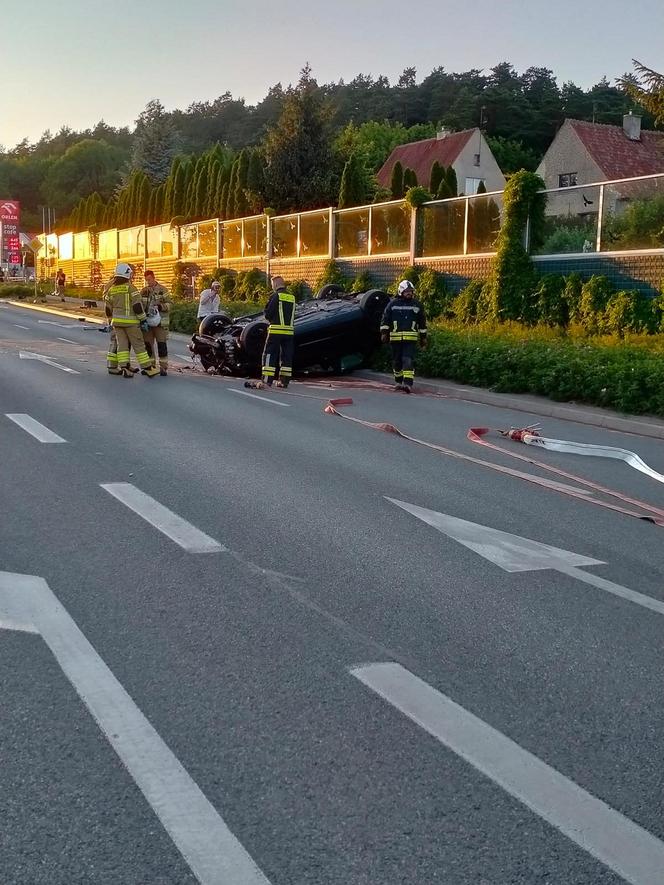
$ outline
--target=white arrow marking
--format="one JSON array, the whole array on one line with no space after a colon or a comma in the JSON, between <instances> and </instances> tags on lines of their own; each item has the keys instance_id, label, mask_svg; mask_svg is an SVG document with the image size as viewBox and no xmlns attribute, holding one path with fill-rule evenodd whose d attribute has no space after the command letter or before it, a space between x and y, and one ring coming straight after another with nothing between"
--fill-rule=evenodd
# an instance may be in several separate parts
<instances>
[{"instance_id":1,"label":"white arrow marking","mask_svg":"<svg viewBox=\"0 0 664 885\"><path fill-rule=\"evenodd\" d=\"M21 413L6 413L6 417L42 443L66 443L65 439L61 437L27 414Z\"/></svg>"},{"instance_id":2,"label":"white arrow marking","mask_svg":"<svg viewBox=\"0 0 664 885\"><path fill-rule=\"evenodd\" d=\"M36 360L57 368L68 373L75 374L79 374L79 372L68 367L62 365L43 355L30 352L19 351L19 355L20 359Z\"/></svg>"},{"instance_id":3,"label":"white arrow marking","mask_svg":"<svg viewBox=\"0 0 664 885\"><path fill-rule=\"evenodd\" d=\"M661 881L664 868L664 844L654 836L594 796L498 731L396 663L375 663L351 669L351 674L455 753L632 885L653 885Z\"/></svg>"},{"instance_id":4,"label":"white arrow marking","mask_svg":"<svg viewBox=\"0 0 664 885\"><path fill-rule=\"evenodd\" d=\"M601 561L548 545L387 497L386 499L414 516L509 572L520 572L550 569L567 574L578 580L664 615L664 602L654 599L590 573L582 572L579 567L606 564Z\"/></svg>"},{"instance_id":5,"label":"white arrow marking","mask_svg":"<svg viewBox=\"0 0 664 885\"><path fill-rule=\"evenodd\" d=\"M205 796L111 672L41 577L0 572L0 627L5 623L12 629L21 629L40 634L69 680L158 817L193 872L203 885L270 885L267 879Z\"/></svg>"}]
</instances>

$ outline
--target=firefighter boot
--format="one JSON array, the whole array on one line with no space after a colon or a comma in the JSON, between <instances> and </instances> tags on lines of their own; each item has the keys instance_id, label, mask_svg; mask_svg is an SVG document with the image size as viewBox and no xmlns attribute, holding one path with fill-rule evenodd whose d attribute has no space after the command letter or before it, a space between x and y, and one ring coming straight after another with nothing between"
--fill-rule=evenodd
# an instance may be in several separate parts
<instances>
[{"instance_id":1,"label":"firefighter boot","mask_svg":"<svg viewBox=\"0 0 664 885\"><path fill-rule=\"evenodd\" d=\"M122 369L116 367L114 368L108 368L108 374L112 375L121 376L123 373Z\"/></svg>"},{"instance_id":2,"label":"firefighter boot","mask_svg":"<svg viewBox=\"0 0 664 885\"><path fill-rule=\"evenodd\" d=\"M142 370L141 373L143 375L151 378L160 375L160 370L152 365L151 367Z\"/></svg>"},{"instance_id":3,"label":"firefighter boot","mask_svg":"<svg viewBox=\"0 0 664 885\"><path fill-rule=\"evenodd\" d=\"M125 366L120 370L123 377L127 378L131 378L135 377L133 372L130 368Z\"/></svg>"}]
</instances>

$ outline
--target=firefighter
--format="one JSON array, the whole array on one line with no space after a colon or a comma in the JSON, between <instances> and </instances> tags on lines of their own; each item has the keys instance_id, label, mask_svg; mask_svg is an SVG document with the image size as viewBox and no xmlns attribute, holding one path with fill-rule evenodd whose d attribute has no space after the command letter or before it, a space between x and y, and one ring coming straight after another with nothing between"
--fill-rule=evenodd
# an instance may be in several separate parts
<instances>
[{"instance_id":1,"label":"firefighter","mask_svg":"<svg viewBox=\"0 0 664 885\"><path fill-rule=\"evenodd\" d=\"M152 367L156 367L155 345L159 361L159 374L166 377L168 368L168 350L167 346L169 323L170 297L168 290L161 284L157 282L153 271L147 270L144 275L146 284L140 294L144 310L147 316L148 330L142 332L146 350L151 360Z\"/></svg>"},{"instance_id":2,"label":"firefighter","mask_svg":"<svg viewBox=\"0 0 664 885\"><path fill-rule=\"evenodd\" d=\"M427 343L426 317L423 305L415 297L415 290L410 281L404 280L399 283L397 296L390 301L383 314L380 330L382 342L391 344L395 389L410 394L414 381L414 357L418 340L421 347L425 348Z\"/></svg>"},{"instance_id":3,"label":"firefighter","mask_svg":"<svg viewBox=\"0 0 664 885\"><path fill-rule=\"evenodd\" d=\"M150 359L144 347L141 331L147 327L146 316L138 290L130 283L134 273L130 265L121 262L116 267L114 276L104 295L106 316L110 319L114 334L111 338L107 360L108 369L110 374L122 375L127 378L132 378L134 374L130 368L130 349L134 349L142 374L151 377L159 375L159 370L151 365ZM114 354L114 340L117 349Z\"/></svg>"},{"instance_id":4,"label":"firefighter","mask_svg":"<svg viewBox=\"0 0 664 885\"><path fill-rule=\"evenodd\" d=\"M294 331L295 297L287 291L283 277L275 276L271 279L273 292L265 308L264 314L270 324L263 354L262 382L269 387L276 379L276 386L286 388L291 380L294 348Z\"/></svg>"}]
</instances>

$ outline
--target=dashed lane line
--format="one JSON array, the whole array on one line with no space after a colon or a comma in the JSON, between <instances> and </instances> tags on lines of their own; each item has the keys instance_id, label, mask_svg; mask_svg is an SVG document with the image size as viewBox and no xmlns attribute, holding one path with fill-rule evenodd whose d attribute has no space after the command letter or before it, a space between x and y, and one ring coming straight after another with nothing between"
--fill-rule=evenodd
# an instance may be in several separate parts
<instances>
[{"instance_id":1,"label":"dashed lane line","mask_svg":"<svg viewBox=\"0 0 664 885\"><path fill-rule=\"evenodd\" d=\"M101 483L101 487L123 504L188 552L198 553L227 552L225 547L133 485L128 483Z\"/></svg>"},{"instance_id":2,"label":"dashed lane line","mask_svg":"<svg viewBox=\"0 0 664 885\"><path fill-rule=\"evenodd\" d=\"M42 443L66 443L65 439L61 437L27 414L21 413L5 413L7 418L23 429L29 434Z\"/></svg>"},{"instance_id":3,"label":"dashed lane line","mask_svg":"<svg viewBox=\"0 0 664 885\"><path fill-rule=\"evenodd\" d=\"M633 885L652 885L661 881L664 868L664 843L495 729L438 691L396 662L365 664L352 669L351 674L411 720L610 869Z\"/></svg>"},{"instance_id":4,"label":"dashed lane line","mask_svg":"<svg viewBox=\"0 0 664 885\"><path fill-rule=\"evenodd\" d=\"M235 393L241 395L255 399L261 402L282 407L289 407L291 404L279 402L275 400L265 397L260 396L236 389L237 388L228 388L229 392Z\"/></svg>"}]
</instances>

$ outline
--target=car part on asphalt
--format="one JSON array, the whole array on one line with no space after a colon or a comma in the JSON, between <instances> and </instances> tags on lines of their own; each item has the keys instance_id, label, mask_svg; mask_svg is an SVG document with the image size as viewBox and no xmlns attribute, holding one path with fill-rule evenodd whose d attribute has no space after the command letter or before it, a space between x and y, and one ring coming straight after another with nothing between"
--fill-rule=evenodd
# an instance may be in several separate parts
<instances>
[{"instance_id":1,"label":"car part on asphalt","mask_svg":"<svg viewBox=\"0 0 664 885\"><path fill-rule=\"evenodd\" d=\"M315 298L296 304L294 325L295 337L294 370L301 372L310 368L340 373L347 362L358 356L357 363L365 360L380 344L379 326L383 311L391 296L378 288L362 293L345 293L337 285L329 285L322 288ZM269 324L261 313L233 319L223 311L204 318L189 345L189 350L199 358L204 370L227 375L260 375L262 354Z\"/></svg>"}]
</instances>

